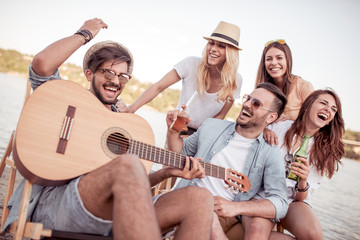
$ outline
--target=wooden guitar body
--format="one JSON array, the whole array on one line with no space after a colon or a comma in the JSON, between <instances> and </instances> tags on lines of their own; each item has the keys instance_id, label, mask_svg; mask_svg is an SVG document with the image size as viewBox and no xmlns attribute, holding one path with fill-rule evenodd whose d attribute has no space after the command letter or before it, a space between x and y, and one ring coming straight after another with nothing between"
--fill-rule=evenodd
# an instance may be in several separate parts
<instances>
[{"instance_id":1,"label":"wooden guitar body","mask_svg":"<svg viewBox=\"0 0 360 240\"><path fill-rule=\"evenodd\" d=\"M114 159L118 155L109 150L107 138L112 134L116 133L124 136L129 139L134 139L150 144L154 144L154 135L150 126L145 120L136 114L120 113L111 112L89 91L74 82L62 80L54 80L43 84L35 90L23 108L17 127L14 148L14 157L16 165L21 174L33 183L44 185L60 185L76 177L92 171ZM147 172L151 170L152 162L142 161ZM121 150L125 154L126 149Z\"/></svg>"}]
</instances>

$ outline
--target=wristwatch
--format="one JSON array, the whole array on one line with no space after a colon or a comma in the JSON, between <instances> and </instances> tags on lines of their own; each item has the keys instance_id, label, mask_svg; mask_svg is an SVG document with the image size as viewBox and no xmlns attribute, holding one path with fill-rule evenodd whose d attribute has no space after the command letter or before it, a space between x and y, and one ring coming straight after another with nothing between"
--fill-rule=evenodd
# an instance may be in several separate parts
<instances>
[{"instance_id":1,"label":"wristwatch","mask_svg":"<svg viewBox=\"0 0 360 240\"><path fill-rule=\"evenodd\" d=\"M295 191L300 192L306 192L309 188L310 186L308 182L307 183L306 187L303 189L299 189L298 186L298 182L297 182L294 188Z\"/></svg>"}]
</instances>

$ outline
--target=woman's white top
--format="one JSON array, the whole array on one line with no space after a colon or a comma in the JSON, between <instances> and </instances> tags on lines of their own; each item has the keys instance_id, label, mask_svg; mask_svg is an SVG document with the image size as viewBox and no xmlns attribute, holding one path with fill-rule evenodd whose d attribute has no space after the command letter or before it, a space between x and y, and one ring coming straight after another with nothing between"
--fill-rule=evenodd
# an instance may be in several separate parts
<instances>
[{"instance_id":1,"label":"woman's white top","mask_svg":"<svg viewBox=\"0 0 360 240\"><path fill-rule=\"evenodd\" d=\"M208 118L212 118L220 112L224 105L226 101L221 101L217 102L218 94L220 92L213 93L209 93L205 92L203 96L198 95L192 102L191 106L189 107L189 111L191 122L188 126L196 129ZM182 104L186 104L186 103L197 89L198 83L198 77L197 73L198 67L202 59L198 57L188 57L183 60L174 66L174 68L182 80L182 89L179 101L176 109L180 109ZM236 76L237 88L233 95L234 99L239 99L242 82L241 76L238 72Z\"/></svg>"}]
</instances>

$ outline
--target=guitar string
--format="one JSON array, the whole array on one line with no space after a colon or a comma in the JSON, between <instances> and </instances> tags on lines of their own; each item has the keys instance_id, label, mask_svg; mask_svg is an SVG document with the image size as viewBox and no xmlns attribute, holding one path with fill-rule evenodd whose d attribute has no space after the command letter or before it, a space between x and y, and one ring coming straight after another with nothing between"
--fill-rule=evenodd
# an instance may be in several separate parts
<instances>
[{"instance_id":1,"label":"guitar string","mask_svg":"<svg viewBox=\"0 0 360 240\"><path fill-rule=\"evenodd\" d=\"M175 159L181 163L181 166L185 166L185 156L184 156L180 154L169 150L163 149L144 143L135 140L127 139L121 136L117 136L113 134L111 134L108 139L114 142L115 143L119 143L122 147L127 148L129 144L129 140L130 141L138 145L140 144L143 145L143 148L148 147L146 148L151 148L150 155L153 154L153 157L156 153L156 148L160 150L160 155L161 157L170 159L175 157ZM222 167L210 164L210 163L205 162L201 162L205 170L215 175L225 176L226 169ZM226 177L222 177L223 180ZM218 169L215 168L220 168Z\"/></svg>"},{"instance_id":2,"label":"guitar string","mask_svg":"<svg viewBox=\"0 0 360 240\"><path fill-rule=\"evenodd\" d=\"M146 147L151 149L150 156L152 152L155 157L157 148L160 152L160 156L166 158L164 157L172 158L172 155L176 158L174 161L180 157L180 160L181 166L185 166L186 157L180 154L175 152L150 145L145 143L130 139L127 139L123 136L119 134L111 134L107 139L117 143L119 143L122 147L127 148L132 141L131 147L134 148L134 145L143 151ZM205 170L205 172L214 177L220 178L225 180L226 173L226 169L222 167L210 164L211 163L201 162ZM243 176L235 171L232 170L234 175L240 178L240 183L232 178L232 186L239 188L243 191L245 186L241 180L243 179ZM170 163L167 164L170 165ZM226 179L229 180L231 179Z\"/></svg>"},{"instance_id":3,"label":"guitar string","mask_svg":"<svg viewBox=\"0 0 360 240\"><path fill-rule=\"evenodd\" d=\"M160 156L166 158L166 157L170 158L174 157L181 163L181 167L185 165L185 156L182 155L178 153L163 149L144 143L134 140L129 139L129 141L122 136L117 136L114 134L109 135L109 139L120 144L124 147L128 147L130 141L134 143L140 148L139 144L142 145L142 150L147 147L151 149L150 154L156 155L156 149L160 149ZM226 171L226 169L222 167L210 164L211 163L201 162L206 172L211 174L211 176L217 177L223 179L225 179ZM242 175L232 170L235 176L240 177L240 179L242 179ZM177 159L180 158L180 160ZM155 152L154 150L155 147ZM173 155L175 156L170 156ZM178 165L173 165L176 166Z\"/></svg>"}]
</instances>

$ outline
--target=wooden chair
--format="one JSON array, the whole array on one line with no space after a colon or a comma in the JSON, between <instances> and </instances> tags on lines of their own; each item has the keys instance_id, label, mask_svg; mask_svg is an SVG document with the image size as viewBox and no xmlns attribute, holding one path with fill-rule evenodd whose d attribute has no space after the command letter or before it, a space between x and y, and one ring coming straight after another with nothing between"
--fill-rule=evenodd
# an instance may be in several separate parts
<instances>
[{"instance_id":1,"label":"wooden chair","mask_svg":"<svg viewBox=\"0 0 360 240\"><path fill-rule=\"evenodd\" d=\"M153 187L152 188L152 192L153 196L159 195L160 194L165 193L170 191L172 187L172 178L167 178L169 179L166 179L161 182Z\"/></svg>"}]
</instances>

